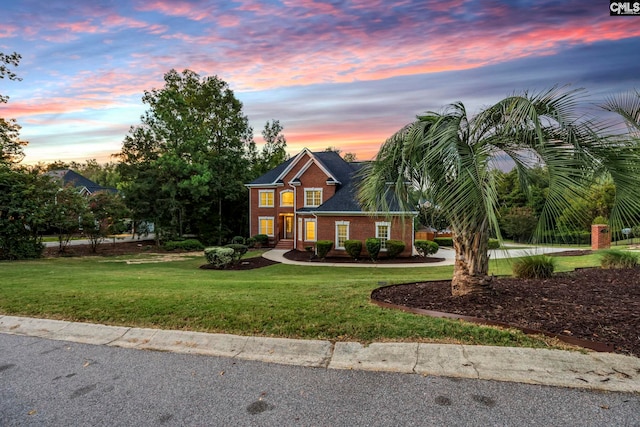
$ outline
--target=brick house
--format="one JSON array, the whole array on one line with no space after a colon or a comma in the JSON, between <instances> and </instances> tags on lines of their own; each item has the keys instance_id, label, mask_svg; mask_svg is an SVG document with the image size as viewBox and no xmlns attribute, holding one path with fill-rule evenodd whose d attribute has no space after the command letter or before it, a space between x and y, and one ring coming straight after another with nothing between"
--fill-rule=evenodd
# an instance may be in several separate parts
<instances>
[{"instance_id":1,"label":"brick house","mask_svg":"<svg viewBox=\"0 0 640 427\"><path fill-rule=\"evenodd\" d=\"M302 250L315 244L316 240L332 240L334 244L329 256L348 256L344 248L344 240L354 239L363 241L363 253L367 253L364 243L367 238L377 237L383 240L393 239L405 241L405 249L400 256L411 256L413 246L413 221L417 212L372 213L363 211L357 200L357 173L362 169L363 163L345 161L335 152L312 152L305 148L297 155L246 185L249 190L249 227L251 235L266 234L277 248Z\"/></svg>"}]
</instances>

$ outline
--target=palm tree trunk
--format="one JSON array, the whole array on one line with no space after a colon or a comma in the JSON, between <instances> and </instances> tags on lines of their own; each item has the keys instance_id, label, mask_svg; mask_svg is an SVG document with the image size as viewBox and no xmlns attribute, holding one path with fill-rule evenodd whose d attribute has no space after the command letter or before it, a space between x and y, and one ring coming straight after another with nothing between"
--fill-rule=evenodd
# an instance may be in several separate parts
<instances>
[{"instance_id":1,"label":"palm tree trunk","mask_svg":"<svg viewBox=\"0 0 640 427\"><path fill-rule=\"evenodd\" d=\"M488 274L489 255L488 254L488 230L483 230L470 233L459 233L454 231L453 239L454 249L456 253L453 276L451 286L453 296L459 296L471 294L487 293L490 289L491 278Z\"/></svg>"}]
</instances>

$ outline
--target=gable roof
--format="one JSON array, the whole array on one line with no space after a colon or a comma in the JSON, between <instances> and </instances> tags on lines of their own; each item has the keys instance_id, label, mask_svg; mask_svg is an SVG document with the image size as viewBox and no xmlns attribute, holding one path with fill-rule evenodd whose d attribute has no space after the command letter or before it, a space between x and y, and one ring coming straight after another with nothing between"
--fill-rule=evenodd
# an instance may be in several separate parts
<instances>
[{"instance_id":1,"label":"gable roof","mask_svg":"<svg viewBox=\"0 0 640 427\"><path fill-rule=\"evenodd\" d=\"M79 189L79 193L93 194L100 191L117 192L116 188L104 187L94 182L72 170L68 169L64 170L56 170L48 172L45 174L59 180L63 186L71 185Z\"/></svg>"},{"instance_id":2,"label":"gable roof","mask_svg":"<svg viewBox=\"0 0 640 427\"><path fill-rule=\"evenodd\" d=\"M364 213L361 205L358 201L358 184L360 180L359 173L366 164L361 162L347 162L336 152L332 151L312 152L305 148L298 154L246 185L248 187L263 187L282 186L297 181L312 164L316 164L327 176L327 182L336 185L335 194L318 207L297 208L297 212L307 212L316 214L343 213ZM289 183L284 183L284 177L298 164L308 156L306 162L297 174L293 177ZM389 206L392 212L400 212L400 203L390 200Z\"/></svg>"}]
</instances>

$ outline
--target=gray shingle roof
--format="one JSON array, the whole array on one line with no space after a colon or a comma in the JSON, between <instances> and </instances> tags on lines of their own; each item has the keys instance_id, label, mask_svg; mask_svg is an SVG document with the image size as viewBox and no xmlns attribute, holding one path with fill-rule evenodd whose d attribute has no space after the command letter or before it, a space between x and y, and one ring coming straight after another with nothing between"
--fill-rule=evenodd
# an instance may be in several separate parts
<instances>
[{"instance_id":1,"label":"gray shingle roof","mask_svg":"<svg viewBox=\"0 0 640 427\"><path fill-rule=\"evenodd\" d=\"M329 151L330 152L311 152L319 164L332 175L339 184L336 184L336 193L324 203L318 207L310 208L300 208L297 212L312 212L316 213L329 212L349 212L356 213L363 212L362 207L357 199L357 188L359 181L358 174L364 166L364 163L355 162L351 163L344 161L337 152ZM277 167L251 182L248 186L257 185L275 185L280 176L298 156L295 156ZM390 203L391 211L399 211L398 203Z\"/></svg>"},{"instance_id":2,"label":"gray shingle roof","mask_svg":"<svg viewBox=\"0 0 640 427\"><path fill-rule=\"evenodd\" d=\"M63 186L72 185L77 188L86 188L90 195L100 191L117 192L115 188L104 187L79 174L72 170L68 169L69 170L57 170L48 172L47 175L51 176L60 180Z\"/></svg>"}]
</instances>

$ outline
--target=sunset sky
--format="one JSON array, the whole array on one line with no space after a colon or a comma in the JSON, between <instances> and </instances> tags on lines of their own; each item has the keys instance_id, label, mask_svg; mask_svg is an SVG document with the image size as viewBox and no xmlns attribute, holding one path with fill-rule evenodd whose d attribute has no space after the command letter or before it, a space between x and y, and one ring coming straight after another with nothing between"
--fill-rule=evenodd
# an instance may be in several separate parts
<instances>
[{"instance_id":1,"label":"sunset sky","mask_svg":"<svg viewBox=\"0 0 640 427\"><path fill-rule=\"evenodd\" d=\"M471 112L513 93L566 84L587 89L594 104L611 95L640 88L640 16L610 17L608 1L529 1L333 0L224 0L111 0L3 0L0 16L0 52L19 52L23 58L17 70L23 81L0 80L0 94L11 96L8 104L0 104L0 117L15 118L22 127L21 137L29 142L24 163L96 159L103 162L119 150L130 126L137 125L146 107L141 100L144 91L163 87L163 74L172 69L189 69L203 76L216 75L227 82L242 102L259 144L265 121L275 119L282 123L290 152L294 155L304 147L319 151L329 146L356 153L359 160L371 159L385 139L425 110L440 110L447 104L461 100Z\"/></svg>"}]
</instances>

